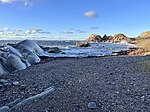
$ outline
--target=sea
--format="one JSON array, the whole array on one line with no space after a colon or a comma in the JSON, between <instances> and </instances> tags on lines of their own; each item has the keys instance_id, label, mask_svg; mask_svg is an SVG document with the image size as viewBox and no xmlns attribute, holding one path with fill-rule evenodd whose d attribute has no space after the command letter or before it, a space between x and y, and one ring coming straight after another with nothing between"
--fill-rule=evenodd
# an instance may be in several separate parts
<instances>
[{"instance_id":1,"label":"sea","mask_svg":"<svg viewBox=\"0 0 150 112\"><path fill-rule=\"evenodd\" d=\"M133 44L130 44L126 42L118 43L110 43L104 42L94 43L92 42L90 43L91 47L86 47L88 48L82 47L77 47L75 43L79 41L69 40L65 41L51 40L34 40L38 45L48 47L57 47L61 49L62 53L46 53L43 55L50 57L91 57L95 56L93 57L106 56L117 55L117 52L124 51L126 51L130 49L131 48L136 48L137 46ZM21 41L22 40L0 40L0 45L6 45L8 43L17 43Z\"/></svg>"}]
</instances>

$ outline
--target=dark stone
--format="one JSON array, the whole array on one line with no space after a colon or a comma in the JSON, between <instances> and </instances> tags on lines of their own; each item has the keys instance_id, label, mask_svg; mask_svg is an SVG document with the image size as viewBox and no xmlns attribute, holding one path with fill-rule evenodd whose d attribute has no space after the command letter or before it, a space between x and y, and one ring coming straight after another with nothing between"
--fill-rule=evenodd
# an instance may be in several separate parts
<instances>
[{"instance_id":1,"label":"dark stone","mask_svg":"<svg viewBox=\"0 0 150 112\"><path fill-rule=\"evenodd\" d=\"M75 44L79 47L90 47L90 44L87 42L78 42Z\"/></svg>"},{"instance_id":2,"label":"dark stone","mask_svg":"<svg viewBox=\"0 0 150 112\"><path fill-rule=\"evenodd\" d=\"M50 49L46 52L51 53L60 53L62 51L57 47L53 47L49 48Z\"/></svg>"}]
</instances>

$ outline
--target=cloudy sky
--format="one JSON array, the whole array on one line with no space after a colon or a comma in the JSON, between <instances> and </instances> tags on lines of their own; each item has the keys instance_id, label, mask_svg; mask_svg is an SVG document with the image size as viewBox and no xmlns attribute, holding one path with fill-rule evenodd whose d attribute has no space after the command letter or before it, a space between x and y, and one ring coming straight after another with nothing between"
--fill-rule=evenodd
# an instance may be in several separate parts
<instances>
[{"instance_id":1,"label":"cloudy sky","mask_svg":"<svg viewBox=\"0 0 150 112\"><path fill-rule=\"evenodd\" d=\"M118 33L123 33L128 36L132 36L134 37L140 35L141 32L145 31L150 30L150 13L149 8L150 0L0 0L0 39L23 39L27 38L36 39L50 39L57 40L55 39L64 40L76 40L83 39L87 38L90 34L94 33L102 35L106 34L111 35Z\"/></svg>"}]
</instances>

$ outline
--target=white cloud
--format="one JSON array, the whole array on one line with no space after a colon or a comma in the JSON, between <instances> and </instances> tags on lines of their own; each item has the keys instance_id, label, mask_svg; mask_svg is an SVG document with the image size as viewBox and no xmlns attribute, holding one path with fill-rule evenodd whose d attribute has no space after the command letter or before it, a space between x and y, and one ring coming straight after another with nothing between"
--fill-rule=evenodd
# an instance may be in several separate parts
<instances>
[{"instance_id":1,"label":"white cloud","mask_svg":"<svg viewBox=\"0 0 150 112\"><path fill-rule=\"evenodd\" d=\"M29 28L28 30L16 29L10 29L6 27L2 29L0 29L0 37L3 41L4 38L4 40L17 39L43 39L44 37L48 38L52 35L51 34L49 31L45 31L38 28Z\"/></svg>"},{"instance_id":2,"label":"white cloud","mask_svg":"<svg viewBox=\"0 0 150 112\"><path fill-rule=\"evenodd\" d=\"M83 14L87 17L92 17L93 18L98 17L98 16L95 11L91 10L86 12Z\"/></svg>"},{"instance_id":3,"label":"white cloud","mask_svg":"<svg viewBox=\"0 0 150 112\"><path fill-rule=\"evenodd\" d=\"M25 34L33 34L38 33L42 31L41 29L33 28L31 29L27 29L29 30L25 31Z\"/></svg>"},{"instance_id":4,"label":"white cloud","mask_svg":"<svg viewBox=\"0 0 150 112\"><path fill-rule=\"evenodd\" d=\"M5 31L8 31L10 29L6 27L2 29Z\"/></svg>"},{"instance_id":5,"label":"white cloud","mask_svg":"<svg viewBox=\"0 0 150 112\"><path fill-rule=\"evenodd\" d=\"M24 6L32 6L34 2L40 1L38 0L0 0L0 3L10 4L16 2L18 2L24 4Z\"/></svg>"},{"instance_id":6,"label":"white cloud","mask_svg":"<svg viewBox=\"0 0 150 112\"><path fill-rule=\"evenodd\" d=\"M0 0L0 2L5 3L12 3L12 0Z\"/></svg>"}]
</instances>

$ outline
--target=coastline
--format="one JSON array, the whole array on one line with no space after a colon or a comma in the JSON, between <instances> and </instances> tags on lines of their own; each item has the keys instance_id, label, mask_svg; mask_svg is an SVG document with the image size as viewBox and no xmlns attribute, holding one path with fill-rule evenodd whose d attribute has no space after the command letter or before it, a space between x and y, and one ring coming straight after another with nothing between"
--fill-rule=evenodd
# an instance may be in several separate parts
<instances>
[{"instance_id":1,"label":"coastline","mask_svg":"<svg viewBox=\"0 0 150 112\"><path fill-rule=\"evenodd\" d=\"M55 92L51 94L46 97L32 101L11 110L13 112L23 111L21 112L31 111L35 112L38 111L42 112L49 111L55 112L78 111L87 112L93 111L97 112L101 111L102 112L109 111L113 112L138 111L149 111L149 93L150 89L149 78L149 72L142 70L141 63L150 60L150 56L107 56L105 57L101 57L79 58L48 58L43 60L39 63L35 64L28 68L24 70L15 72L10 74L1 76L0 78L8 80L8 83L12 83L14 81L18 81L20 85L25 85L23 86L8 86L1 88L0 99L0 107L4 106L14 101L18 98L22 100L40 93L45 89L52 86L55 87ZM88 102L96 102L97 108L93 110L87 108Z\"/></svg>"}]
</instances>

